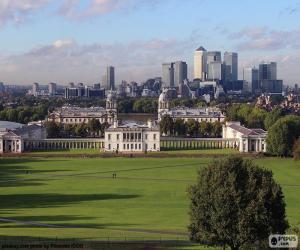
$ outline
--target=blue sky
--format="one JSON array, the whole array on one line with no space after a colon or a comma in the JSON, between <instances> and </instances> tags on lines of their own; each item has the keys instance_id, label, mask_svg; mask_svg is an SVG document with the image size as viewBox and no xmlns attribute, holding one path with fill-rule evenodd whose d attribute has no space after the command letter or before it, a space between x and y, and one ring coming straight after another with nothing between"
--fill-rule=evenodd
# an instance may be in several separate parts
<instances>
[{"instance_id":1,"label":"blue sky","mask_svg":"<svg viewBox=\"0 0 300 250\"><path fill-rule=\"evenodd\" d=\"M29 84L36 81L42 83L53 82L66 83L71 81L89 83L100 82L106 65L116 65L117 80L140 81L161 74L161 62L176 60L188 61L190 76L192 79L193 52L200 44L209 50L234 51L239 52L240 66L240 74L243 67L258 65L260 61L278 61L278 75L289 84L300 82L299 68L300 60L300 0L229 0L225 1L217 0L104 0L0 0L0 80L9 83Z\"/></svg>"}]
</instances>

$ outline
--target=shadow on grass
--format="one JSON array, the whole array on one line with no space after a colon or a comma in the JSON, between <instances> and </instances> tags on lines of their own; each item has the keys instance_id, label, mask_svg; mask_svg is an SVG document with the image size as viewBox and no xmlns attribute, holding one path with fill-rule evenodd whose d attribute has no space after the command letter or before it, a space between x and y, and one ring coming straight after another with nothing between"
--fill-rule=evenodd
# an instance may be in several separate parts
<instances>
[{"instance_id":1,"label":"shadow on grass","mask_svg":"<svg viewBox=\"0 0 300 250\"><path fill-rule=\"evenodd\" d=\"M106 229L109 227L121 227L136 226L136 224L120 223L96 223L78 222L81 221L93 221L94 217L81 216L61 215L56 216L16 216L1 218L0 216L0 228L7 228L5 229L12 228L67 228L102 229Z\"/></svg>"},{"instance_id":2,"label":"shadow on grass","mask_svg":"<svg viewBox=\"0 0 300 250\"><path fill-rule=\"evenodd\" d=\"M66 205L90 201L97 201L127 199L131 199L141 197L138 195L133 195L127 194L129 195L113 194L62 194L45 193L41 194L20 194L0 195L0 199L1 203L0 208L3 209L11 209L34 208L45 208L61 206L68 206Z\"/></svg>"},{"instance_id":3,"label":"shadow on grass","mask_svg":"<svg viewBox=\"0 0 300 250\"><path fill-rule=\"evenodd\" d=\"M19 165L16 164L24 164L34 162L45 162L41 159L37 159L21 158L23 159L15 158L0 158L0 187L6 187L29 186L36 186L43 185L43 182L39 182L38 178L39 177L35 178L35 174L43 174L59 172L66 172L72 170L60 169L49 169L45 170L37 169L33 169L29 166ZM52 161L47 159L47 162ZM54 161L57 162L57 160Z\"/></svg>"}]
</instances>

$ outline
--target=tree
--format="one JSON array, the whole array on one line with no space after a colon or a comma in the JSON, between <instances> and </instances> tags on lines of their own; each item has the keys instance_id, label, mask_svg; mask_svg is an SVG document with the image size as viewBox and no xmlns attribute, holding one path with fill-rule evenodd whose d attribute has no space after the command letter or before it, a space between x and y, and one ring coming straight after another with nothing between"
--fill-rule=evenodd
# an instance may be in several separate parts
<instances>
[{"instance_id":1,"label":"tree","mask_svg":"<svg viewBox=\"0 0 300 250\"><path fill-rule=\"evenodd\" d=\"M161 120L160 123L160 127L161 133L166 134L164 135L169 135L173 133L174 122L173 121L172 117L169 115L164 115Z\"/></svg>"},{"instance_id":2,"label":"tree","mask_svg":"<svg viewBox=\"0 0 300 250\"><path fill-rule=\"evenodd\" d=\"M280 118L284 116L284 110L283 112L282 108L275 108L275 109L268 113L267 114L264 121L264 126L266 130L267 128L267 130Z\"/></svg>"},{"instance_id":3,"label":"tree","mask_svg":"<svg viewBox=\"0 0 300 250\"><path fill-rule=\"evenodd\" d=\"M293 147L293 156L295 160L300 160L300 138L298 138Z\"/></svg>"},{"instance_id":4,"label":"tree","mask_svg":"<svg viewBox=\"0 0 300 250\"><path fill-rule=\"evenodd\" d=\"M201 121L199 125L199 135L202 137L206 137L208 128L208 123L204 121Z\"/></svg>"},{"instance_id":5,"label":"tree","mask_svg":"<svg viewBox=\"0 0 300 250\"><path fill-rule=\"evenodd\" d=\"M212 137L213 135L216 139L217 138L222 136L222 123L218 121L215 121L212 125Z\"/></svg>"},{"instance_id":6,"label":"tree","mask_svg":"<svg viewBox=\"0 0 300 250\"><path fill-rule=\"evenodd\" d=\"M101 124L99 120L94 118L90 120L89 121L87 125L89 132L95 136L96 133L99 132L100 128L101 130Z\"/></svg>"},{"instance_id":7,"label":"tree","mask_svg":"<svg viewBox=\"0 0 300 250\"><path fill-rule=\"evenodd\" d=\"M199 122L193 119L189 119L186 124L187 130L187 134L189 134L191 136L196 136L198 134L199 126Z\"/></svg>"},{"instance_id":8,"label":"tree","mask_svg":"<svg viewBox=\"0 0 300 250\"><path fill-rule=\"evenodd\" d=\"M53 121L48 121L50 122L46 122L45 124L47 135L50 138L55 138L59 137L60 133L60 125Z\"/></svg>"},{"instance_id":9,"label":"tree","mask_svg":"<svg viewBox=\"0 0 300 250\"><path fill-rule=\"evenodd\" d=\"M75 132L76 136L82 137L86 137L88 133L87 130L87 125L84 123L80 123L82 124L77 124L75 127Z\"/></svg>"},{"instance_id":10,"label":"tree","mask_svg":"<svg viewBox=\"0 0 300 250\"><path fill-rule=\"evenodd\" d=\"M181 136L186 135L186 125L183 119L177 118L174 123L174 134L178 136L179 135Z\"/></svg>"},{"instance_id":11,"label":"tree","mask_svg":"<svg viewBox=\"0 0 300 250\"><path fill-rule=\"evenodd\" d=\"M248 116L247 118L246 116L246 121L247 127L252 128L260 128L264 129L264 122L267 115L267 112L265 110L255 107Z\"/></svg>"},{"instance_id":12,"label":"tree","mask_svg":"<svg viewBox=\"0 0 300 250\"><path fill-rule=\"evenodd\" d=\"M267 151L273 155L280 156L288 156L292 155L294 143L299 138L300 134L300 116L289 115L279 119L273 126L271 126L268 132L267 143Z\"/></svg>"},{"instance_id":13,"label":"tree","mask_svg":"<svg viewBox=\"0 0 300 250\"><path fill-rule=\"evenodd\" d=\"M197 183L189 187L188 191L191 198L189 234L191 240L204 244L212 246L230 246L232 250L237 250L247 244L252 244L257 241L262 242L266 240L270 234L278 233L283 235L288 227L288 223L286 219L284 196L280 186L274 181L272 172L254 165L251 160L244 160L240 157L232 156L221 160L215 161L198 173Z\"/></svg>"}]
</instances>

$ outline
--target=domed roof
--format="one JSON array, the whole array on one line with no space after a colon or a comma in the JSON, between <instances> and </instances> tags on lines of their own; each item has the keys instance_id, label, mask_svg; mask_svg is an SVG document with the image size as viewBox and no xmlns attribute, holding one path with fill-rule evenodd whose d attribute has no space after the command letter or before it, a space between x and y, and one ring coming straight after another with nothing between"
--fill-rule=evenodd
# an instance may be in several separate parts
<instances>
[{"instance_id":1,"label":"domed roof","mask_svg":"<svg viewBox=\"0 0 300 250\"><path fill-rule=\"evenodd\" d=\"M113 91L109 91L109 93L107 95L107 100L111 100L115 99L115 93L114 95Z\"/></svg>"}]
</instances>

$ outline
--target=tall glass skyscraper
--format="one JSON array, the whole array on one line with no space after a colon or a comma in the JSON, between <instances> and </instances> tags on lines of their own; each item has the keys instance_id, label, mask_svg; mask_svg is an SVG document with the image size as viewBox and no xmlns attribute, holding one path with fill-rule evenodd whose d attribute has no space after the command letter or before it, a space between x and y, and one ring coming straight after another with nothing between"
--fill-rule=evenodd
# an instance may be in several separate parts
<instances>
[{"instance_id":1,"label":"tall glass skyscraper","mask_svg":"<svg viewBox=\"0 0 300 250\"><path fill-rule=\"evenodd\" d=\"M225 52L224 55L224 63L226 66L230 66L230 75L229 80L233 81L237 81L238 79L238 54L234 52Z\"/></svg>"}]
</instances>

